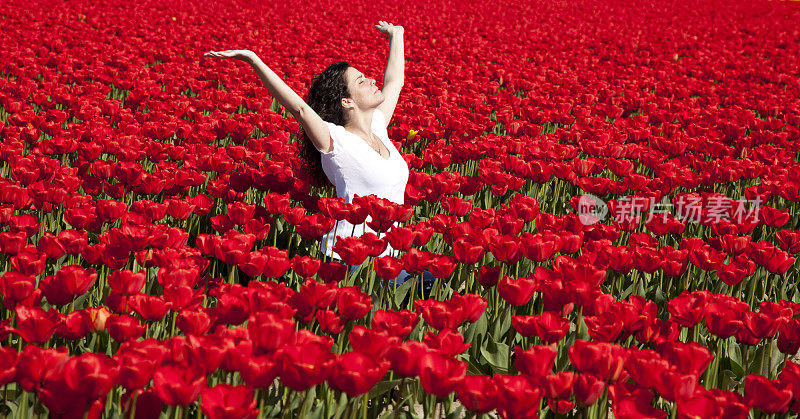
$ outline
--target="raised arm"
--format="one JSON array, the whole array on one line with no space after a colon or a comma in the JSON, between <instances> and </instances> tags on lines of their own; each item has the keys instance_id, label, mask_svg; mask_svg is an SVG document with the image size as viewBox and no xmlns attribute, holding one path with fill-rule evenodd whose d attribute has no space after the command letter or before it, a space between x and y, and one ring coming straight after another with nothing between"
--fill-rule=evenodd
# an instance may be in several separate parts
<instances>
[{"instance_id":1,"label":"raised arm","mask_svg":"<svg viewBox=\"0 0 800 419\"><path fill-rule=\"evenodd\" d=\"M404 83L404 49L403 38L404 28L401 26L396 26L381 20L376 27L381 33L390 37L390 51L384 76L382 92L385 99L383 103L378 107L386 117L387 127L396 107L402 87Z\"/></svg>"},{"instance_id":2,"label":"raised arm","mask_svg":"<svg viewBox=\"0 0 800 419\"><path fill-rule=\"evenodd\" d=\"M272 96L288 111L296 118L317 149L327 153L332 150L332 143L328 127L318 114L255 54L248 50L230 50L217 52L211 51L203 55L215 58L231 58L243 61L251 65Z\"/></svg>"}]
</instances>

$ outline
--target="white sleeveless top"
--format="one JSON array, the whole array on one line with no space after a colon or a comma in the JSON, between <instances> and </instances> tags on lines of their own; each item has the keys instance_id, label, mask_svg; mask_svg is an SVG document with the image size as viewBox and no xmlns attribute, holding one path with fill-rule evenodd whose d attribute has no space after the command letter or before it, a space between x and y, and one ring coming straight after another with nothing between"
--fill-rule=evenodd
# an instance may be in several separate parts
<instances>
[{"instance_id":1,"label":"white sleeveless top","mask_svg":"<svg viewBox=\"0 0 800 419\"><path fill-rule=\"evenodd\" d=\"M385 116L377 107L373 114L371 127L372 131L382 142L389 152L389 158L385 159L359 136L348 131L342 126L327 122L333 144L333 150L329 153L321 152L321 162L324 173L335 187L337 197L344 198L347 203L351 203L355 195L364 196L372 194L398 204L403 204L406 185L409 177L408 165L388 137ZM356 226L342 219L322 238L322 251L325 255L340 258L338 254L332 250L336 237L360 236L366 232L376 232L364 223ZM389 254L393 249L388 244L381 256ZM372 219L368 216L367 221Z\"/></svg>"}]
</instances>

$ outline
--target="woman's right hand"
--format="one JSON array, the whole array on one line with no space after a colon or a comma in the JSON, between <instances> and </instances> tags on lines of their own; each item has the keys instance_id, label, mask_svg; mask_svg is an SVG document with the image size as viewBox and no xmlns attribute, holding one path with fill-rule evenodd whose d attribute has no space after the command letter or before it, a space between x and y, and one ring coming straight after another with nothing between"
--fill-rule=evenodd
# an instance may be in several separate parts
<instances>
[{"instance_id":1,"label":"woman's right hand","mask_svg":"<svg viewBox=\"0 0 800 419\"><path fill-rule=\"evenodd\" d=\"M226 59L230 58L239 60L250 63L255 55L252 51L248 50L228 50L224 51L210 51L205 53L204 56L208 57Z\"/></svg>"}]
</instances>

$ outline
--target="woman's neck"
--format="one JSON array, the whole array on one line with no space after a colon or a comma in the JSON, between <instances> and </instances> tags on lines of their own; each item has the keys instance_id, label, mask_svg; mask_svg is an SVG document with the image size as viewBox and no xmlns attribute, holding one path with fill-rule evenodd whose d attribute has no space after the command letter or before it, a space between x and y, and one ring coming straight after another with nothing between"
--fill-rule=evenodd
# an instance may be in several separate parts
<instances>
[{"instance_id":1,"label":"woman's neck","mask_svg":"<svg viewBox=\"0 0 800 419\"><path fill-rule=\"evenodd\" d=\"M348 131L362 136L368 139L372 137L372 131L371 126L373 113L371 110L363 112L351 114L348 122L344 126Z\"/></svg>"}]
</instances>

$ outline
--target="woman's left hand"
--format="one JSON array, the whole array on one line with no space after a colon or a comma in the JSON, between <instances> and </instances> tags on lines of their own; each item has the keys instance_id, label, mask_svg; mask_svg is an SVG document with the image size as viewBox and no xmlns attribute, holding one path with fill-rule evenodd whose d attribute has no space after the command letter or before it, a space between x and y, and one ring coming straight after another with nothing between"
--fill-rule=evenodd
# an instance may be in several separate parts
<instances>
[{"instance_id":1,"label":"woman's left hand","mask_svg":"<svg viewBox=\"0 0 800 419\"><path fill-rule=\"evenodd\" d=\"M385 21L379 21L379 24L375 26L380 32L387 36L391 37L395 35L402 35L404 31L404 27L400 26L393 25Z\"/></svg>"}]
</instances>

